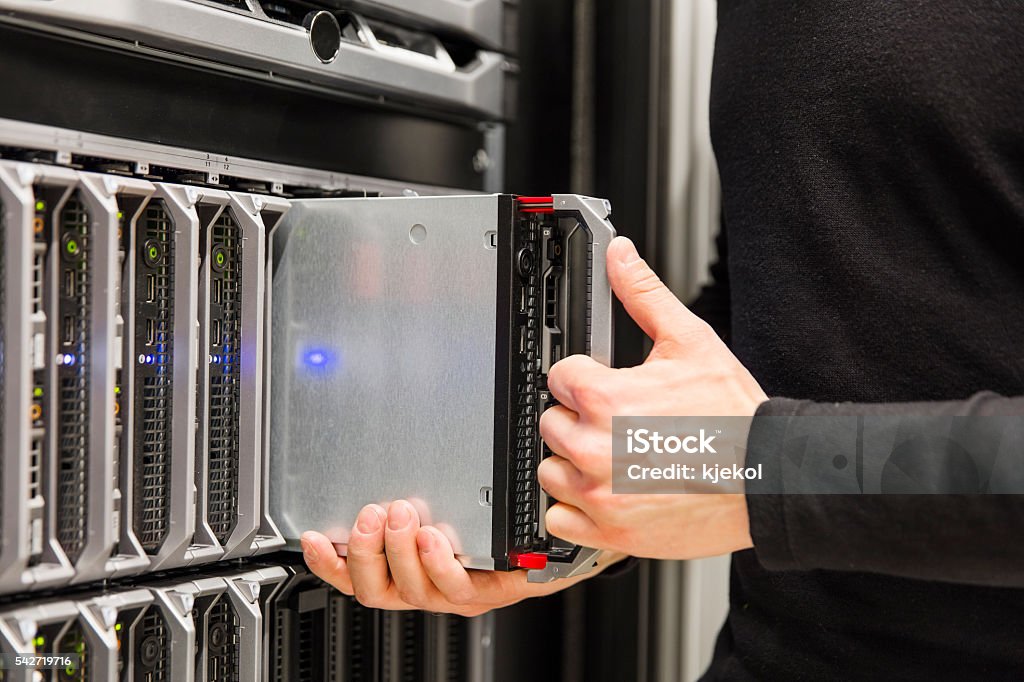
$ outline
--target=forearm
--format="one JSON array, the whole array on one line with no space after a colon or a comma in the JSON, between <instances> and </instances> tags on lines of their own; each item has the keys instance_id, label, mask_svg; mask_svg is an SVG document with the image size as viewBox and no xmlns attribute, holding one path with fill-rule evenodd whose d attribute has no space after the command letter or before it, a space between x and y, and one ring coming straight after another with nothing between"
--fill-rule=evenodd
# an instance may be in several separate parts
<instances>
[{"instance_id":1,"label":"forearm","mask_svg":"<svg viewBox=\"0 0 1024 682\"><path fill-rule=\"evenodd\" d=\"M747 463L763 465L764 480L751 482L747 495L751 532L759 560L770 570L805 570L824 569L874 572L914 578L1008 586L1024 586L1024 543L1007 541L1024 533L1024 495L981 493L1018 491L1022 464L1020 424L1024 423L1024 398L1005 398L991 394L979 394L967 400L937 403L869 404L828 404L774 400L761 406L748 443ZM804 494L822 492L822 476L800 479L810 490L795 489L784 467L793 467L796 424L799 417L834 417L851 415L899 432L902 442L925 444L916 455L927 455L925 473L936 494ZM842 438L829 441L836 448L824 453L809 447L804 455L813 461L802 464L812 472L814 459L848 463L849 471L827 482L838 492L883 492L887 480L908 485L906 469L885 459L890 453L871 452L871 433L857 437L858 453ZM982 463L966 466L958 440L972 442L971 459ZM961 438L949 437L949 416L977 417L957 422ZM876 436L874 442L892 442L892 433L883 438ZM1006 415L1010 421L989 418ZM946 431L935 431L945 421Z\"/></svg>"}]
</instances>

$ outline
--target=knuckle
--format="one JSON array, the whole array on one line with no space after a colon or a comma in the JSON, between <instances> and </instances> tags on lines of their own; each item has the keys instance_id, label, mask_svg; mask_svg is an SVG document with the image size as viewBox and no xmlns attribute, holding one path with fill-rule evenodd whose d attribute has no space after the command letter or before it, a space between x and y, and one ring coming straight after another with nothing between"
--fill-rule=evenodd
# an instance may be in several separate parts
<instances>
[{"instance_id":1,"label":"knuckle","mask_svg":"<svg viewBox=\"0 0 1024 682\"><path fill-rule=\"evenodd\" d=\"M604 384L592 381L589 381L576 386L574 393L574 397L580 407L589 412L593 412L604 411L609 406L610 400L610 396L607 388Z\"/></svg>"},{"instance_id":2,"label":"knuckle","mask_svg":"<svg viewBox=\"0 0 1024 682\"><path fill-rule=\"evenodd\" d=\"M423 596L420 590L410 586L398 586L397 591L398 596L404 603L415 606L420 605L423 601Z\"/></svg>"},{"instance_id":3,"label":"knuckle","mask_svg":"<svg viewBox=\"0 0 1024 682\"><path fill-rule=\"evenodd\" d=\"M355 588L353 594L354 597L359 604L368 608L376 608L377 602L375 598L361 590Z\"/></svg>"}]
</instances>

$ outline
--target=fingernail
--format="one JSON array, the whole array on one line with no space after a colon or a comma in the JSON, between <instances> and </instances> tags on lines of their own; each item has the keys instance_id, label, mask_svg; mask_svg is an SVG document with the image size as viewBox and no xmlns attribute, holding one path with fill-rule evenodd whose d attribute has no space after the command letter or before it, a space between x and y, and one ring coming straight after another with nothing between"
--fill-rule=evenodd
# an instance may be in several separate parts
<instances>
[{"instance_id":1,"label":"fingernail","mask_svg":"<svg viewBox=\"0 0 1024 682\"><path fill-rule=\"evenodd\" d=\"M399 501L392 504L389 509L388 516L388 527L392 530L401 530L408 526L412 517L407 503L403 501Z\"/></svg>"},{"instance_id":2,"label":"fingernail","mask_svg":"<svg viewBox=\"0 0 1024 682\"><path fill-rule=\"evenodd\" d=\"M432 535L428 530L417 534L417 543L420 553L427 554L431 552L434 546L434 539Z\"/></svg>"},{"instance_id":3,"label":"fingernail","mask_svg":"<svg viewBox=\"0 0 1024 682\"><path fill-rule=\"evenodd\" d=\"M376 532L380 529L380 520L374 509L370 507L364 507L357 517L356 527L361 533L368 534Z\"/></svg>"},{"instance_id":4,"label":"fingernail","mask_svg":"<svg viewBox=\"0 0 1024 682\"><path fill-rule=\"evenodd\" d=\"M615 238L615 241L621 241L624 245L619 247L619 261L623 264L628 265L641 260L641 259L633 241L627 237L620 236Z\"/></svg>"},{"instance_id":5,"label":"fingernail","mask_svg":"<svg viewBox=\"0 0 1024 682\"><path fill-rule=\"evenodd\" d=\"M305 537L301 537L300 541L305 561L309 564L314 563L318 560L319 556L313 544Z\"/></svg>"}]
</instances>

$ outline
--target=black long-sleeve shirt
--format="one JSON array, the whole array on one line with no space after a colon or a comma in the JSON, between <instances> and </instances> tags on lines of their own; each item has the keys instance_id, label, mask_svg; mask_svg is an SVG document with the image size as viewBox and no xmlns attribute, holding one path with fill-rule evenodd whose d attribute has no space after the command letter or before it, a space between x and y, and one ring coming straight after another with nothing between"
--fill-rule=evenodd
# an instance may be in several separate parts
<instances>
[{"instance_id":1,"label":"black long-sleeve shirt","mask_svg":"<svg viewBox=\"0 0 1024 682\"><path fill-rule=\"evenodd\" d=\"M760 414L1023 414L1024 374L1024 3L993 0L837 0L720 0L712 95L712 136L722 179L723 229L713 283L693 307L720 331L768 394L792 399L767 402ZM1017 496L779 496L750 494L747 498L755 549L733 555L730 616L719 638L708 679L1022 679L1024 668L1024 498ZM753 433L747 457L772 465L779 451Z\"/></svg>"}]
</instances>

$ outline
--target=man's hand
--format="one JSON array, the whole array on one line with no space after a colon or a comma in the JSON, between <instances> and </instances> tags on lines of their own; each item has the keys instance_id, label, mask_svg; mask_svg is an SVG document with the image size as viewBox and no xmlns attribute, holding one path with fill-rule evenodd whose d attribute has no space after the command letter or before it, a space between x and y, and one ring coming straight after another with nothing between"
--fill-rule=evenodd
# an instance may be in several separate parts
<instances>
[{"instance_id":1,"label":"man's hand","mask_svg":"<svg viewBox=\"0 0 1024 682\"><path fill-rule=\"evenodd\" d=\"M547 595L565 588L594 575L625 556L604 553L593 572L580 577L544 583L526 583L526 571L505 572L468 570L456 559L449 539L437 528L422 525L413 504L400 500L387 506L367 505L360 513L351 534L346 557L340 557L329 540L321 533L307 532L301 538L305 561L312 572L345 594L352 595L365 606L391 610L418 609L472 616L531 597Z\"/></svg>"},{"instance_id":2,"label":"man's hand","mask_svg":"<svg viewBox=\"0 0 1024 682\"><path fill-rule=\"evenodd\" d=\"M687 559L715 555L752 547L745 498L739 494L612 494L612 416L751 416L767 397L758 384L707 324L695 316L671 293L638 254L631 241L620 236L608 248L608 274L613 290L627 311L655 343L644 365L625 369L610 369L585 356L571 356L552 366L548 378L548 388L561 404L545 411L540 420L540 433L555 455L542 462L538 473L541 486L559 502L547 511L546 524L551 534L578 544L653 558Z\"/></svg>"}]
</instances>

